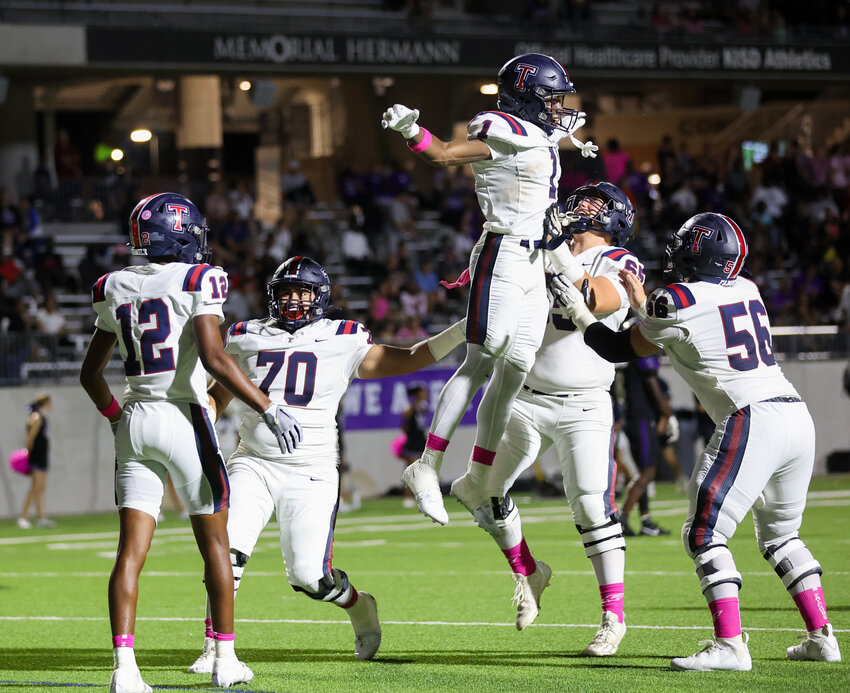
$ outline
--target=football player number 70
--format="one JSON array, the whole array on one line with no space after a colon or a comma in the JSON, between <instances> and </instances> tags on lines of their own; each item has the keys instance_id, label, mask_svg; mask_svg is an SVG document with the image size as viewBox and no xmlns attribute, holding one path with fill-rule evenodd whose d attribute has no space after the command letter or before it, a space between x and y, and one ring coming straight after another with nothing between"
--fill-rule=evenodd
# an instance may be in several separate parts
<instances>
[{"instance_id":1,"label":"football player number 70","mask_svg":"<svg viewBox=\"0 0 850 693\"><path fill-rule=\"evenodd\" d=\"M284 390L284 401L288 404L294 406L306 406L311 400L314 395L317 366L317 356L311 352L292 352L287 361L287 353L282 351L259 351L257 359L257 367L269 366L269 370L258 388L268 395L273 383L280 373L286 362L286 367ZM299 380L302 373L303 379L299 387Z\"/></svg>"}]
</instances>

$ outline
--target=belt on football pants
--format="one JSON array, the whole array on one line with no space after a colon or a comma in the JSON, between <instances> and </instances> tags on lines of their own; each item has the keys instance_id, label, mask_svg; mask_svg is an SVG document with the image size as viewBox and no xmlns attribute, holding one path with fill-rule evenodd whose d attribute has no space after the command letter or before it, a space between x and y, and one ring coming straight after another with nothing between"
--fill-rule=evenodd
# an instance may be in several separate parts
<instances>
[{"instance_id":1,"label":"belt on football pants","mask_svg":"<svg viewBox=\"0 0 850 693\"><path fill-rule=\"evenodd\" d=\"M801 398L796 396L778 396L768 399L763 400L760 402L764 402L791 403L797 403L802 402Z\"/></svg>"},{"instance_id":2,"label":"belt on football pants","mask_svg":"<svg viewBox=\"0 0 850 693\"><path fill-rule=\"evenodd\" d=\"M537 249L541 248L545 243L540 239L534 240L524 239L520 241L520 246L526 248L530 248Z\"/></svg>"},{"instance_id":3,"label":"belt on football pants","mask_svg":"<svg viewBox=\"0 0 850 693\"><path fill-rule=\"evenodd\" d=\"M531 388L523 384L523 389L536 395L565 398L575 396L581 393L553 394L540 391Z\"/></svg>"}]
</instances>

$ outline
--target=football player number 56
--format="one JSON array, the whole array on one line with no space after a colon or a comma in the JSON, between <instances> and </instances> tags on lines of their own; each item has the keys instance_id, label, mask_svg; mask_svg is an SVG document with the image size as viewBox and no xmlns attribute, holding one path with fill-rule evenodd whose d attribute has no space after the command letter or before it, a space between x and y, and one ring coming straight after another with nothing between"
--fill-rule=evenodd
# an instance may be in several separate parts
<instances>
[{"instance_id":1,"label":"football player number 56","mask_svg":"<svg viewBox=\"0 0 850 693\"><path fill-rule=\"evenodd\" d=\"M727 354L731 368L740 371L748 371L757 368L760 360L766 366L775 365L771 336L769 330L761 321L763 316L766 320L767 314L762 302L751 299L748 303L740 302L719 307L726 340L727 349L737 349Z\"/></svg>"}]
</instances>

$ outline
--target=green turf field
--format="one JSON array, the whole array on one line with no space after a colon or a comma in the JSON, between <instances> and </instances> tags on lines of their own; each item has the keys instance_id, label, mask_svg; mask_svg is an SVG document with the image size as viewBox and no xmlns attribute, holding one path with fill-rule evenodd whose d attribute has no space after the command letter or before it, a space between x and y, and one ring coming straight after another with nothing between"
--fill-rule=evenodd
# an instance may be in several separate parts
<instances>
[{"instance_id":1,"label":"green turf field","mask_svg":"<svg viewBox=\"0 0 850 693\"><path fill-rule=\"evenodd\" d=\"M678 536L687 504L670 486L660 485L653 506L657 523L674 530L670 537L629 539L626 568L626 613L629 630L617 656L596 660L577 657L594 633L600 615L597 587L564 501L518 497L531 550L555 569L537 623L521 633L513 628L513 584L500 551L452 499L450 525L438 528L393 498L367 502L362 509L338 520L333 564L347 571L356 587L376 595L383 627L383 644L374 662L355 662L351 626L341 609L292 592L283 575L276 531L272 526L263 535L245 573L236 606L238 654L255 670L255 680L236 689L250 691L417 691L618 691L729 690L850 691L850 477L814 480L801 535L825 568L823 583L829 612L846 660L839 664L789 662L784 651L804 629L795 605L756 548L749 518L731 544L744 579L742 616L753 659L752 672L683 673L669 670L670 657L692 654L711 631L711 619ZM0 521L0 689L29 691L53 691L78 687L107 690L112 662L105 590L116 544L116 515L59 518L56 529L22 531L11 521ZM203 634L204 594L200 579L201 563L188 526L171 513L159 527L142 579L136 639L137 660L148 684L164 690L211 690L209 677L183 673L199 652Z\"/></svg>"}]
</instances>

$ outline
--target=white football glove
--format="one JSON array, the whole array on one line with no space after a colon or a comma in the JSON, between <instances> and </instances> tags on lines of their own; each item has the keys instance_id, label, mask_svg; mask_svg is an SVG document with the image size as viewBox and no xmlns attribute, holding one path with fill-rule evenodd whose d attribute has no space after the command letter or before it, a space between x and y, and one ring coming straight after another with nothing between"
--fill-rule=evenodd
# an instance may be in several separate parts
<instances>
[{"instance_id":1,"label":"white football glove","mask_svg":"<svg viewBox=\"0 0 850 693\"><path fill-rule=\"evenodd\" d=\"M568 226L579 219L580 217L570 212L561 213L558 203L554 202L547 209L544 218L544 233L545 249L549 250L553 250L565 241L571 240L574 236L568 230Z\"/></svg>"},{"instance_id":2,"label":"white football glove","mask_svg":"<svg viewBox=\"0 0 850 693\"><path fill-rule=\"evenodd\" d=\"M586 124L586 113L580 111L577 118L575 123L572 128L568 129L568 134L571 135Z\"/></svg>"},{"instance_id":3,"label":"white football glove","mask_svg":"<svg viewBox=\"0 0 850 693\"><path fill-rule=\"evenodd\" d=\"M419 116L419 109L412 109L400 104L395 104L383 113L381 123L382 127L397 131L406 139L410 139L416 136L419 132L420 128L416 123Z\"/></svg>"},{"instance_id":4,"label":"white football glove","mask_svg":"<svg viewBox=\"0 0 850 693\"><path fill-rule=\"evenodd\" d=\"M585 143L579 140L570 133L570 140L581 152L582 156L585 158L596 158L598 149L598 146L594 144L589 140Z\"/></svg>"},{"instance_id":5,"label":"white football glove","mask_svg":"<svg viewBox=\"0 0 850 693\"><path fill-rule=\"evenodd\" d=\"M273 403L262 415L262 419L277 439L280 449L282 453L290 454L296 449L303 438L302 430L297 420L286 412L284 408Z\"/></svg>"},{"instance_id":6,"label":"white football glove","mask_svg":"<svg viewBox=\"0 0 850 693\"><path fill-rule=\"evenodd\" d=\"M564 317L570 319L584 332L586 328L596 320L586 303L585 295L563 276L556 274L552 277L549 287ZM587 289L587 280L585 280L585 292Z\"/></svg>"},{"instance_id":7,"label":"white football glove","mask_svg":"<svg viewBox=\"0 0 850 693\"><path fill-rule=\"evenodd\" d=\"M668 444L673 444L678 441L680 434L680 427L678 419L675 415L671 415L668 419L665 434L665 442Z\"/></svg>"}]
</instances>

